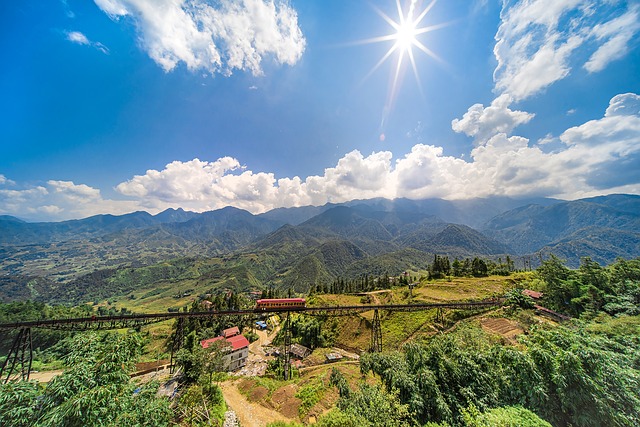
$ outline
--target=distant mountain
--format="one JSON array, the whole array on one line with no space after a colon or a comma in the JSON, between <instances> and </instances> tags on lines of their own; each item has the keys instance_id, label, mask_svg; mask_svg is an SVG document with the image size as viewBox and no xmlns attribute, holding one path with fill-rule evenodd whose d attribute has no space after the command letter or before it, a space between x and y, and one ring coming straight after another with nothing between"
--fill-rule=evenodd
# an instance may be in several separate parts
<instances>
[{"instance_id":1,"label":"distant mountain","mask_svg":"<svg viewBox=\"0 0 640 427\"><path fill-rule=\"evenodd\" d=\"M327 210L336 206L335 204L329 203L322 206L309 206L286 208L277 208L258 215L259 217L282 223L293 225L297 225L302 223L313 217L322 213Z\"/></svg>"},{"instance_id":2,"label":"distant mountain","mask_svg":"<svg viewBox=\"0 0 640 427\"><path fill-rule=\"evenodd\" d=\"M7 215L0 215L0 222L7 221L5 222L21 223L25 223L25 221L15 217Z\"/></svg>"},{"instance_id":3,"label":"distant mountain","mask_svg":"<svg viewBox=\"0 0 640 427\"><path fill-rule=\"evenodd\" d=\"M613 262L617 258L632 259L638 257L640 253L640 232L635 232L595 227L587 227L573 233L569 236L540 249L540 253L546 257L551 253L566 261L570 267L579 267L580 259L587 256L602 265L607 265Z\"/></svg>"},{"instance_id":4,"label":"distant mountain","mask_svg":"<svg viewBox=\"0 0 640 427\"><path fill-rule=\"evenodd\" d=\"M231 207L226 207L221 209L202 213L196 217L185 222L165 224L159 228L175 236L192 241L210 241L215 240L219 241L223 248L232 249L248 244L280 227L283 223L255 216L244 210Z\"/></svg>"},{"instance_id":5,"label":"distant mountain","mask_svg":"<svg viewBox=\"0 0 640 427\"><path fill-rule=\"evenodd\" d=\"M47 222L30 223L13 218L13 220L0 220L0 244L41 244L93 238L117 232L134 229L142 229L166 222L176 222L185 221L198 214L186 211L169 209L154 216L144 211L140 211L118 216L109 214L92 216L84 219L49 223Z\"/></svg>"},{"instance_id":6,"label":"distant mountain","mask_svg":"<svg viewBox=\"0 0 640 427\"><path fill-rule=\"evenodd\" d=\"M501 213L524 205L535 204L546 206L561 202L555 199L543 198L536 198L518 199L494 196L494 197L463 200L454 200L432 199L412 200L404 198L392 199L377 198L364 200L360 199L338 204L331 203L321 206L309 206L293 208L278 208L265 213L258 216L293 225L298 225L337 206L343 206L368 210L374 212L386 213L413 214L425 215L439 218L446 222L464 224L474 228L478 228L490 219Z\"/></svg>"},{"instance_id":7,"label":"distant mountain","mask_svg":"<svg viewBox=\"0 0 640 427\"><path fill-rule=\"evenodd\" d=\"M155 215L154 218L157 223L176 223L185 222L198 216L200 214L190 211L186 211L181 208L176 209L170 208Z\"/></svg>"},{"instance_id":8,"label":"distant mountain","mask_svg":"<svg viewBox=\"0 0 640 427\"><path fill-rule=\"evenodd\" d=\"M611 195L594 197L582 199L582 201L604 205L622 212L636 214L640 213L640 195L613 194Z\"/></svg>"},{"instance_id":9,"label":"distant mountain","mask_svg":"<svg viewBox=\"0 0 640 427\"><path fill-rule=\"evenodd\" d=\"M466 257L497 255L513 253L513 250L506 245L488 237L477 231L467 226L458 224L447 224L445 227L427 238L423 233L413 234L404 240L405 245L428 253L446 254L462 258Z\"/></svg>"},{"instance_id":10,"label":"distant mountain","mask_svg":"<svg viewBox=\"0 0 640 427\"><path fill-rule=\"evenodd\" d=\"M638 256L640 253L633 250L636 233L640 233L640 197L632 195L612 195L559 203L549 206L529 205L505 212L488 221L482 229L483 233L511 247L517 254L528 254L543 250L547 252L556 250L566 255L569 265L578 265L580 257L590 256L610 262L619 256ZM623 247L628 239L631 243L629 247Z\"/></svg>"},{"instance_id":11,"label":"distant mountain","mask_svg":"<svg viewBox=\"0 0 640 427\"><path fill-rule=\"evenodd\" d=\"M478 228L490 219L504 212L524 205L533 204L548 206L560 202L559 200L546 198L537 198L517 199L506 197L493 196L486 198L479 198L462 200L425 199L413 200L401 198L392 200L384 199L356 200L344 203L345 206L365 205L377 211L384 212L407 212L418 213L436 217L447 223L454 223L467 225L473 228Z\"/></svg>"},{"instance_id":12,"label":"distant mountain","mask_svg":"<svg viewBox=\"0 0 640 427\"><path fill-rule=\"evenodd\" d=\"M354 277L365 274L379 275L426 268L435 254L461 258L480 257L494 259L508 255L535 259L552 252L567 260L570 266L577 266L581 257L586 256L605 264L619 256L630 258L640 256L640 196L613 195L566 202L549 199L530 199L523 205L511 198L493 198L464 201L388 199L358 200L342 204L328 204L324 206L280 209L258 215L232 207L201 213L170 209L153 216L143 211L120 216L99 215L79 220L50 223L29 223L7 215L0 216L0 285L12 296L80 300L87 297L96 298L115 292L129 292L144 283L148 287L157 277L170 282L182 274L222 288L239 289L292 285L301 290L313 282L327 283L338 277ZM470 226L481 219L487 220L479 230ZM91 286L104 287L99 292Z\"/></svg>"}]
</instances>

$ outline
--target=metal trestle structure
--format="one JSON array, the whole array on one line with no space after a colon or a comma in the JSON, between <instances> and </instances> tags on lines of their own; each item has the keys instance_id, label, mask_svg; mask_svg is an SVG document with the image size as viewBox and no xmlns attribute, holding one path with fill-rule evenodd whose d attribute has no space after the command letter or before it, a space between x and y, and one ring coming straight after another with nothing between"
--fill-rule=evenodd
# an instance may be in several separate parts
<instances>
[{"instance_id":1,"label":"metal trestle structure","mask_svg":"<svg viewBox=\"0 0 640 427\"><path fill-rule=\"evenodd\" d=\"M173 374L175 371L175 356L182 346L184 339L184 326L185 318L177 318L176 330L173 339L171 348L170 371Z\"/></svg>"},{"instance_id":2,"label":"metal trestle structure","mask_svg":"<svg viewBox=\"0 0 640 427\"><path fill-rule=\"evenodd\" d=\"M284 325L284 381L289 380L291 376L291 362L290 358L291 352L291 345L292 337L291 333L290 314L288 311L286 314L286 319Z\"/></svg>"},{"instance_id":3,"label":"metal trestle structure","mask_svg":"<svg viewBox=\"0 0 640 427\"><path fill-rule=\"evenodd\" d=\"M375 309L373 318L372 322L371 339L371 345L370 352L382 352L382 333L379 315L378 309Z\"/></svg>"},{"instance_id":4,"label":"metal trestle structure","mask_svg":"<svg viewBox=\"0 0 640 427\"><path fill-rule=\"evenodd\" d=\"M8 383L12 379L11 377L14 371L18 370L18 376L13 380L29 380L32 361L32 349L31 328L27 327L19 330L18 334L14 340L13 344L4 362L0 371L0 378L4 378L4 383Z\"/></svg>"}]
</instances>

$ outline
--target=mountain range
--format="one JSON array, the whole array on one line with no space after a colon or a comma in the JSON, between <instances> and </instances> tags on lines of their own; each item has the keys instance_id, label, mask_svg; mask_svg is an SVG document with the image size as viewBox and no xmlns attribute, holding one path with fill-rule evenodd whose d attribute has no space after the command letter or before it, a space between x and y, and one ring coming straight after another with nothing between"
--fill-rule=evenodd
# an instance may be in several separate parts
<instances>
[{"instance_id":1,"label":"mountain range","mask_svg":"<svg viewBox=\"0 0 640 427\"><path fill-rule=\"evenodd\" d=\"M0 216L0 288L20 289L17 283L49 281L59 290L66 284L103 270L114 271L120 267L138 268L181 257L255 260L234 269L233 275L236 285L292 285L301 291L315 283L331 281L335 278L425 268L436 254L457 258L480 257L492 259L509 256L522 264L524 259L536 261L553 252L574 268L585 255L605 265L618 257L631 258L640 256L640 195L611 195L578 200L488 198L462 201L387 199L357 200L341 204L276 209L257 215L232 207L201 213L170 209L155 215L140 211L120 216L99 215L79 220L50 223L31 223L6 215Z\"/></svg>"}]
</instances>

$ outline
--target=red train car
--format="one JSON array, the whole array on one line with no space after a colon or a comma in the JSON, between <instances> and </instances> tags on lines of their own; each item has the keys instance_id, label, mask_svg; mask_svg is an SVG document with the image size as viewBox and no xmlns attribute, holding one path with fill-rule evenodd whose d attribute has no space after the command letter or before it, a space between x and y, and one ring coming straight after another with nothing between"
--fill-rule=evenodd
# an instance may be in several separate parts
<instances>
[{"instance_id":1,"label":"red train car","mask_svg":"<svg viewBox=\"0 0 640 427\"><path fill-rule=\"evenodd\" d=\"M270 309L279 309L294 308L305 307L306 302L304 298L284 298L282 299L260 299L256 301L256 309L266 311Z\"/></svg>"}]
</instances>

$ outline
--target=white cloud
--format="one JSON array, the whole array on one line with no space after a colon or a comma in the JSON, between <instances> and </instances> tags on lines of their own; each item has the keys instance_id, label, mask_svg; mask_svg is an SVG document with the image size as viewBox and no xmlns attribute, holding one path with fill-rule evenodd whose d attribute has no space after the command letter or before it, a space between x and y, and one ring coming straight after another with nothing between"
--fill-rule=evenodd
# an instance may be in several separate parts
<instances>
[{"instance_id":1,"label":"white cloud","mask_svg":"<svg viewBox=\"0 0 640 427\"><path fill-rule=\"evenodd\" d=\"M621 58L627 54L629 43L633 37L640 29L640 21L637 5L626 13L619 17L603 24L596 25L592 31L592 35L599 41L607 40L591 56L587 63L584 64L584 68L590 72L598 72L605 68L610 62Z\"/></svg>"},{"instance_id":2,"label":"white cloud","mask_svg":"<svg viewBox=\"0 0 640 427\"><path fill-rule=\"evenodd\" d=\"M15 182L6 178L3 174L0 174L0 185L15 185Z\"/></svg>"},{"instance_id":3,"label":"white cloud","mask_svg":"<svg viewBox=\"0 0 640 427\"><path fill-rule=\"evenodd\" d=\"M36 221L41 220L60 220L81 218L102 213L122 214L138 210L140 205L136 202L103 199L99 190L83 184L77 185L70 181L60 181L50 180L45 185L27 186L10 190L0 188L0 214L14 215L24 219Z\"/></svg>"},{"instance_id":4,"label":"white cloud","mask_svg":"<svg viewBox=\"0 0 640 427\"><path fill-rule=\"evenodd\" d=\"M452 122L452 128L455 132L467 134L469 136L474 137L477 142L484 142L497 133L502 133L509 134L516 126L529 122L534 116L534 114L522 111L515 111L508 108L512 101L512 97L507 94L503 94L492 101L491 105L485 108L482 104L475 104L468 109L461 119L454 119Z\"/></svg>"},{"instance_id":5,"label":"white cloud","mask_svg":"<svg viewBox=\"0 0 640 427\"><path fill-rule=\"evenodd\" d=\"M374 152L366 156L355 150L344 155L334 167L325 168L323 175L277 179L271 172L255 172L243 167L237 159L226 157L211 162L195 159L185 162L173 161L160 170L150 170L117 185L115 190L129 200L106 200L96 188L67 181L49 181L44 185L25 188L0 188L0 214L10 214L29 219L53 218L58 219L78 218L100 213L123 213L141 209L156 213L169 207L181 207L197 212L232 206L258 213L278 207L317 205L363 198L387 197L462 199L495 195L514 196L547 196L571 199L615 192L640 193L640 96L631 92L613 97L602 117L565 130L557 137L549 134L535 145L524 137L498 132L475 146L468 160L445 155L442 147L417 143L411 151L395 160L389 151ZM8 184L9 180L0 174L0 184ZM516 121L508 113L510 130ZM485 125L492 120L477 120Z\"/></svg>"},{"instance_id":6,"label":"white cloud","mask_svg":"<svg viewBox=\"0 0 640 427\"><path fill-rule=\"evenodd\" d=\"M603 70L611 61L623 57L628 51L628 45L640 28L640 23L637 6L622 7L618 2L602 3L596 7L588 0L531 0L515 3L505 2L501 14L501 23L495 37L496 41L494 53L498 63L494 73L495 88L498 93L509 93L516 100L521 100L531 96L569 75L574 66L582 66L590 72ZM591 52L589 60L583 64L575 64L580 58L579 51Z\"/></svg>"},{"instance_id":7,"label":"white cloud","mask_svg":"<svg viewBox=\"0 0 640 427\"><path fill-rule=\"evenodd\" d=\"M250 0L220 0L213 6L203 0L94 0L99 7L113 19L124 17L132 18L137 28L141 45L155 62L168 72L174 69L179 63L183 63L191 70L203 70L211 74L218 73L229 75L235 70L247 70L256 75L262 74L262 61L268 57L280 64L294 65L301 57L306 43L298 24L296 11L284 1Z\"/></svg>"},{"instance_id":8,"label":"white cloud","mask_svg":"<svg viewBox=\"0 0 640 427\"><path fill-rule=\"evenodd\" d=\"M627 116L640 115L640 96L633 93L627 93L614 96L611 100L608 108L605 113L605 117L618 116Z\"/></svg>"},{"instance_id":9,"label":"white cloud","mask_svg":"<svg viewBox=\"0 0 640 427\"><path fill-rule=\"evenodd\" d=\"M106 46L99 42L94 42L88 39L83 33L76 31L70 31L66 33L68 41L77 44L84 45L93 47L98 50L105 54L109 54L109 50Z\"/></svg>"},{"instance_id":10,"label":"white cloud","mask_svg":"<svg viewBox=\"0 0 640 427\"><path fill-rule=\"evenodd\" d=\"M67 33L67 39L72 42L75 43L83 45L90 45L90 41L88 39L83 33L76 31L72 31Z\"/></svg>"}]
</instances>

